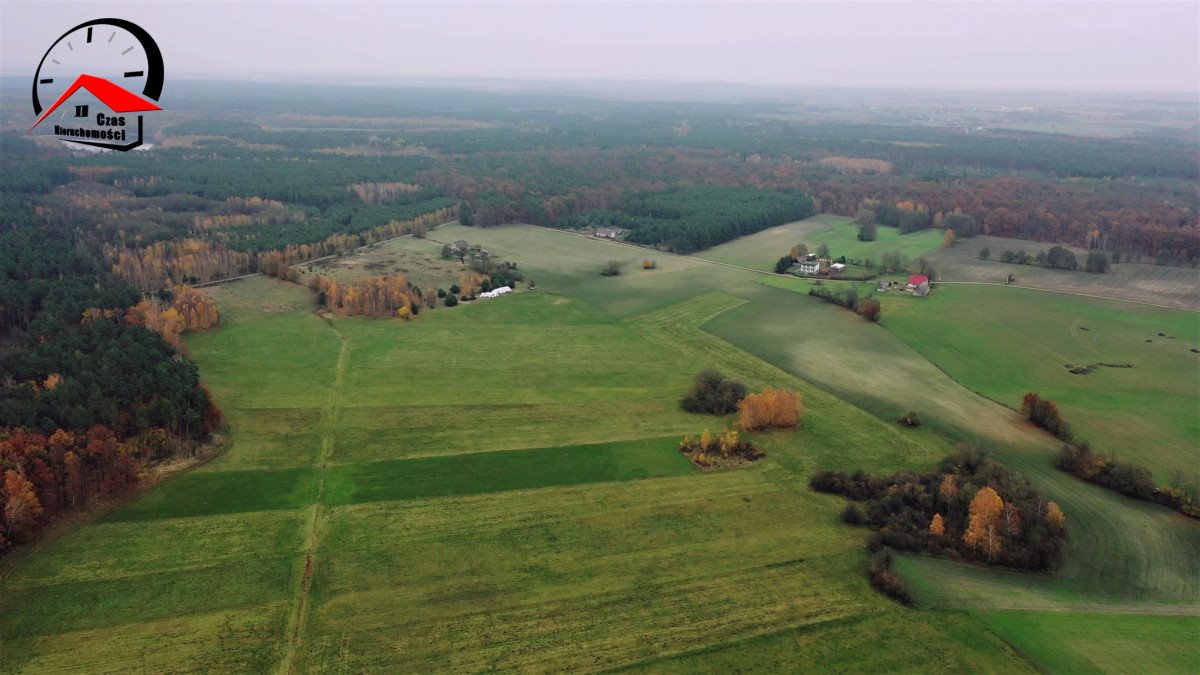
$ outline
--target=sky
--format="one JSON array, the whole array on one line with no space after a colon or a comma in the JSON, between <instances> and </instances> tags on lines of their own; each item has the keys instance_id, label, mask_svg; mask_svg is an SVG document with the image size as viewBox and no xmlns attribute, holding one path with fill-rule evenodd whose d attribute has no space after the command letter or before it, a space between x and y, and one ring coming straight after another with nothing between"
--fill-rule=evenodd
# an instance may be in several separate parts
<instances>
[{"instance_id":1,"label":"sky","mask_svg":"<svg viewBox=\"0 0 1200 675\"><path fill-rule=\"evenodd\" d=\"M46 49L69 28L94 18L113 17L134 21L151 33L162 50L168 78L293 79L298 76L485 78L556 80L649 80L723 82L763 85L963 89L1030 89L1080 91L1197 91L1200 87L1200 2L918 2L880 1L731 3L657 2L618 3L405 2L28 2L0 0L0 75L31 78Z\"/></svg>"}]
</instances>

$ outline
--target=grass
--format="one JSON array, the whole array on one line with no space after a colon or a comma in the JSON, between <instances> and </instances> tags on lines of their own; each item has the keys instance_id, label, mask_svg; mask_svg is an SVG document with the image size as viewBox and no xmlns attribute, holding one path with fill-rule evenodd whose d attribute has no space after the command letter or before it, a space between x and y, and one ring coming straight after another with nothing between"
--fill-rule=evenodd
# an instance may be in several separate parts
<instances>
[{"instance_id":1,"label":"grass","mask_svg":"<svg viewBox=\"0 0 1200 675\"><path fill-rule=\"evenodd\" d=\"M317 317L308 290L258 277L215 289L224 326L187 340L204 379L230 420L228 451L199 469L165 482L131 505L47 545L14 567L0 596L0 645L14 669L171 671L199 662L218 670L685 670L1029 670L1044 664L1037 631L1023 631L1019 618L1000 624L1005 612L1059 610L1105 619L1163 670L1184 670L1192 654L1139 629L1141 616L1195 613L1197 528L1179 516L1078 482L1049 465L1054 443L1019 422L1014 412L968 391L923 358L921 348L838 308L803 297L804 282L781 279L787 289L753 283L760 275L688 258L659 256L659 270L640 270L643 250L530 227L475 229L447 225L431 235L480 243L519 263L540 290L423 314L414 322ZM1069 560L1054 578L1018 576L922 558L899 560L925 606L904 610L871 590L862 574L864 532L838 522L843 500L809 491L806 478L815 468L924 469L950 450L953 440L979 435L996 439L1001 458L1029 475L1064 506L1071 529ZM680 435L725 427L731 418L689 415L676 406L693 373L714 366L752 387L794 387L805 397L801 427L752 435L769 457L739 470L699 473L674 450ZM913 406L929 418L922 429L902 430L889 416ZM890 297L885 318L928 308L929 301ZM612 258L626 265L619 277L601 278L598 268ZM441 246L405 238L378 248Z\"/></svg>"},{"instance_id":2,"label":"grass","mask_svg":"<svg viewBox=\"0 0 1200 675\"><path fill-rule=\"evenodd\" d=\"M1195 470L1196 448L1200 446L1200 416L1196 416L1196 383L1200 381L1200 355L1189 350L1200 345L1200 322L1193 313L1018 289L980 286L942 286L925 302L895 302L886 297L883 309L889 331L965 385L1009 406L1018 407L1024 392L1032 390L1056 401L1076 434L1092 443L1097 450L1150 467L1162 482L1173 468ZM1071 374L1068 367L1097 363L1134 364L1134 368L1099 368L1086 375Z\"/></svg>"},{"instance_id":3,"label":"grass","mask_svg":"<svg viewBox=\"0 0 1200 675\"><path fill-rule=\"evenodd\" d=\"M1106 274L1091 274L1081 271L1089 251L1068 246L1075 254L1080 266L1080 271L1065 271L1032 266L1001 263L997 260L1003 252L1023 250L1031 254L1050 249L1051 243L981 236L960 241L951 248L937 250L930 259L944 281L1006 284L1009 273L1016 276L1014 285L1121 299L1185 309L1200 310L1200 269L1162 266L1145 263L1118 263ZM980 260L978 254L983 247L990 248L990 260Z\"/></svg>"},{"instance_id":4,"label":"grass","mask_svg":"<svg viewBox=\"0 0 1200 675\"><path fill-rule=\"evenodd\" d=\"M1022 652L1043 670L1058 673L1081 673L1180 672L1180 665L1200 663L1200 619L1193 617L1141 616L1045 612L981 612L981 619L1004 639L1022 645Z\"/></svg>"},{"instance_id":5,"label":"grass","mask_svg":"<svg viewBox=\"0 0 1200 675\"><path fill-rule=\"evenodd\" d=\"M942 230L925 230L902 235L897 228L878 226L876 241L862 242L857 239L858 229L851 218L833 215L819 215L811 218L779 226L720 245L699 253L697 257L741 266L766 272L771 272L779 258L787 253L795 244L806 243L811 252L816 252L818 245L828 245L832 257L846 256L849 260L871 258L877 261L884 252L898 252L911 259L933 252L941 246L943 235Z\"/></svg>"},{"instance_id":6,"label":"grass","mask_svg":"<svg viewBox=\"0 0 1200 675\"><path fill-rule=\"evenodd\" d=\"M596 482L621 481L686 474L692 471L692 464L677 451L679 437L576 446L473 453L335 466L328 476L326 500L333 506L372 501L387 501L507 491Z\"/></svg>"}]
</instances>

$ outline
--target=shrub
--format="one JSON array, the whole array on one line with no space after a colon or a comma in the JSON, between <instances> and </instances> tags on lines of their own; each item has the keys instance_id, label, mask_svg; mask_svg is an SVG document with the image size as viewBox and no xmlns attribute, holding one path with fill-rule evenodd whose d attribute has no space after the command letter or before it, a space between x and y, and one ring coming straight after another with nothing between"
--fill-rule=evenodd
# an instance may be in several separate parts
<instances>
[{"instance_id":1,"label":"shrub","mask_svg":"<svg viewBox=\"0 0 1200 675\"><path fill-rule=\"evenodd\" d=\"M1069 426L1062 417L1054 401L1047 399L1041 399L1035 392L1029 392L1023 396L1021 411L1034 425L1046 430L1063 440L1070 440L1072 436Z\"/></svg>"},{"instance_id":2,"label":"shrub","mask_svg":"<svg viewBox=\"0 0 1200 675\"><path fill-rule=\"evenodd\" d=\"M452 307L456 306L459 302L458 297L452 294L450 294L445 296L445 301L444 303L446 307Z\"/></svg>"},{"instance_id":3,"label":"shrub","mask_svg":"<svg viewBox=\"0 0 1200 675\"><path fill-rule=\"evenodd\" d=\"M718 371L707 369L697 373L692 386L681 401L684 410L695 413L704 413L718 415L727 414L736 411L739 403L746 397L748 391L744 384L728 379Z\"/></svg>"},{"instance_id":4,"label":"shrub","mask_svg":"<svg viewBox=\"0 0 1200 675\"><path fill-rule=\"evenodd\" d=\"M739 425L744 430L758 430L771 427L786 428L795 426L799 420L803 407L798 392L767 388L762 393L745 396L737 405Z\"/></svg>"},{"instance_id":5,"label":"shrub","mask_svg":"<svg viewBox=\"0 0 1200 675\"><path fill-rule=\"evenodd\" d=\"M441 288L437 288L437 297L440 298L445 298L447 294L445 289Z\"/></svg>"},{"instance_id":6,"label":"shrub","mask_svg":"<svg viewBox=\"0 0 1200 675\"><path fill-rule=\"evenodd\" d=\"M991 253L990 248L985 246L979 252L978 257L982 260L989 260Z\"/></svg>"},{"instance_id":7,"label":"shrub","mask_svg":"<svg viewBox=\"0 0 1200 675\"><path fill-rule=\"evenodd\" d=\"M657 261L650 259L643 259L641 263L641 267L645 270L656 269L657 267Z\"/></svg>"},{"instance_id":8,"label":"shrub","mask_svg":"<svg viewBox=\"0 0 1200 675\"><path fill-rule=\"evenodd\" d=\"M898 419L898 423L903 426L913 428L921 426L921 421L918 415L915 411L908 411Z\"/></svg>"},{"instance_id":9,"label":"shrub","mask_svg":"<svg viewBox=\"0 0 1200 675\"><path fill-rule=\"evenodd\" d=\"M794 262L793 258L789 256L782 256L777 262L773 271L777 274L781 274L786 272L790 269Z\"/></svg>"},{"instance_id":10,"label":"shrub","mask_svg":"<svg viewBox=\"0 0 1200 675\"><path fill-rule=\"evenodd\" d=\"M449 292L456 295L462 292L461 288L458 284L454 284L449 287Z\"/></svg>"},{"instance_id":11,"label":"shrub","mask_svg":"<svg viewBox=\"0 0 1200 675\"><path fill-rule=\"evenodd\" d=\"M869 522L866 514L858 503L850 502L842 511L840 517L843 523L853 525L864 525Z\"/></svg>"},{"instance_id":12,"label":"shrub","mask_svg":"<svg viewBox=\"0 0 1200 675\"><path fill-rule=\"evenodd\" d=\"M601 268L601 275L608 277L620 275L620 261L610 260Z\"/></svg>"},{"instance_id":13,"label":"shrub","mask_svg":"<svg viewBox=\"0 0 1200 675\"><path fill-rule=\"evenodd\" d=\"M871 586L880 592L905 605L912 605L912 598L903 581L893 569L893 556L891 551L885 549L871 558L868 567L868 575Z\"/></svg>"}]
</instances>

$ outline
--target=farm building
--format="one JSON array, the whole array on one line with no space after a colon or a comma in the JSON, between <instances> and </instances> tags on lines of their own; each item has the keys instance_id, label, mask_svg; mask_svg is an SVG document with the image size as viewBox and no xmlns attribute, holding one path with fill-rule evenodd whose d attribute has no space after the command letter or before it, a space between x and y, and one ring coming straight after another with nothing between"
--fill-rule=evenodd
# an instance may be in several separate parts
<instances>
[{"instance_id":1,"label":"farm building","mask_svg":"<svg viewBox=\"0 0 1200 675\"><path fill-rule=\"evenodd\" d=\"M618 228L614 229L606 228L601 228L596 230L593 236L604 238L608 238L613 239L623 234L623 229Z\"/></svg>"},{"instance_id":2,"label":"farm building","mask_svg":"<svg viewBox=\"0 0 1200 675\"><path fill-rule=\"evenodd\" d=\"M842 263L834 263L830 265L830 269L832 273L838 273L843 271L846 269L846 265Z\"/></svg>"},{"instance_id":3,"label":"farm building","mask_svg":"<svg viewBox=\"0 0 1200 675\"><path fill-rule=\"evenodd\" d=\"M913 289L913 295L921 297L928 296L930 292L930 284L926 281L920 284Z\"/></svg>"},{"instance_id":4,"label":"farm building","mask_svg":"<svg viewBox=\"0 0 1200 675\"><path fill-rule=\"evenodd\" d=\"M816 274L820 268L820 263L815 254L807 254L799 263L800 272L803 274Z\"/></svg>"},{"instance_id":5,"label":"farm building","mask_svg":"<svg viewBox=\"0 0 1200 675\"><path fill-rule=\"evenodd\" d=\"M891 287L893 283L889 280L880 280L877 285L876 291L881 292L887 292Z\"/></svg>"},{"instance_id":6,"label":"farm building","mask_svg":"<svg viewBox=\"0 0 1200 675\"><path fill-rule=\"evenodd\" d=\"M911 291L914 290L922 284L928 285L929 279L926 275L913 274L909 276L906 289Z\"/></svg>"}]
</instances>

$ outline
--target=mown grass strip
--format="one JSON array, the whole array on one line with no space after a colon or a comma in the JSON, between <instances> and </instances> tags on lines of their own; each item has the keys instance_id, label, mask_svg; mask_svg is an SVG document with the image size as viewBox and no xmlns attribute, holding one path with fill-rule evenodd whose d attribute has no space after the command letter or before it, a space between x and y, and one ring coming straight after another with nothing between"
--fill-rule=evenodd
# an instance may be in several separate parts
<instances>
[{"instance_id":1,"label":"mown grass strip","mask_svg":"<svg viewBox=\"0 0 1200 675\"><path fill-rule=\"evenodd\" d=\"M631 480L684 474L693 471L690 462L677 452L678 438L673 436L632 441L465 454L334 466L329 469L325 486L327 503L331 505L476 494L589 483Z\"/></svg>"}]
</instances>

